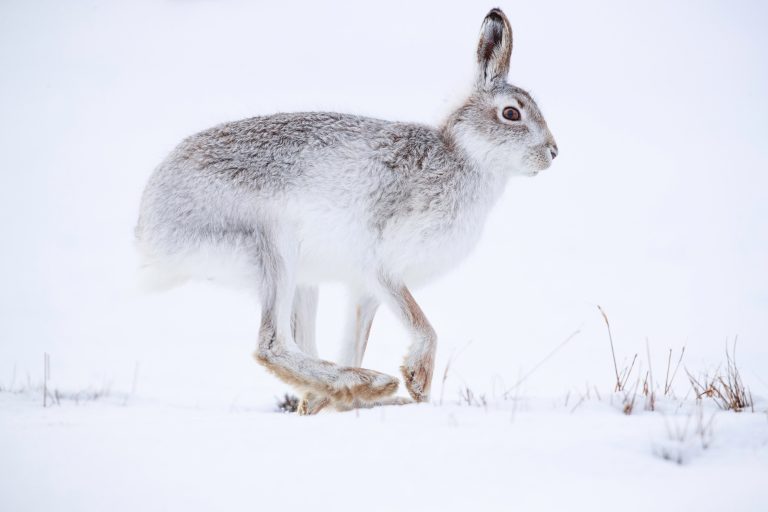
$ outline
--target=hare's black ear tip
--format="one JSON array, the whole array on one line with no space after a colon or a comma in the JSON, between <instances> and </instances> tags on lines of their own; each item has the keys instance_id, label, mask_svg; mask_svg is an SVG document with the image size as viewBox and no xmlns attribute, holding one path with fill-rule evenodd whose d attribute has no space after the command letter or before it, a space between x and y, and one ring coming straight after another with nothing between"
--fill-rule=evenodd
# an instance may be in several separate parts
<instances>
[{"instance_id":1,"label":"hare's black ear tip","mask_svg":"<svg viewBox=\"0 0 768 512\"><path fill-rule=\"evenodd\" d=\"M504 22L502 21L506 18L503 12L500 8L492 8L486 16L486 18L491 18L500 21Z\"/></svg>"}]
</instances>

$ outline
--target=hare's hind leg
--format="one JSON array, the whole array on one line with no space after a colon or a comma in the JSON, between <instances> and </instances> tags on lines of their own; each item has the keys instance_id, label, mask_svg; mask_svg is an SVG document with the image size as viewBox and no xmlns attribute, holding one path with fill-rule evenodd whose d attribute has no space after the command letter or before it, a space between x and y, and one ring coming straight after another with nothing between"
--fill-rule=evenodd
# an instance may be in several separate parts
<instances>
[{"instance_id":1,"label":"hare's hind leg","mask_svg":"<svg viewBox=\"0 0 768 512\"><path fill-rule=\"evenodd\" d=\"M259 264L261 271L260 296L262 304L262 317L258 345L255 355L257 360L280 379L303 391L311 391L339 402L372 401L390 395L396 391L398 382L396 378L370 370L340 366L301 351L295 342L291 326L292 307L295 293L295 273L299 244L273 232L262 232L256 241Z\"/></svg>"}]
</instances>

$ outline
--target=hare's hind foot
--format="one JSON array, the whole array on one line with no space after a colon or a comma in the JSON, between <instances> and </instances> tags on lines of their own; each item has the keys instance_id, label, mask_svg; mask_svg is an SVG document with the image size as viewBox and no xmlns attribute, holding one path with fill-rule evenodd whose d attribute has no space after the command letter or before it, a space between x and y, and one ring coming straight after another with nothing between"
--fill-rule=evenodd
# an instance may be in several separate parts
<instances>
[{"instance_id":1,"label":"hare's hind foot","mask_svg":"<svg viewBox=\"0 0 768 512\"><path fill-rule=\"evenodd\" d=\"M270 349L264 350L260 349L254 354L257 361L283 381L298 388L322 397L327 397L335 402L352 403L356 400L363 401L374 401L394 394L397 390L399 383L397 378L376 371L360 368L344 367L297 352Z\"/></svg>"},{"instance_id":2,"label":"hare's hind foot","mask_svg":"<svg viewBox=\"0 0 768 512\"><path fill-rule=\"evenodd\" d=\"M338 412L346 412L358 409L368 409L376 407L389 406L401 406L415 403L414 400L408 397L387 397L373 401L365 401L355 400L351 403L333 402L329 397L322 397L310 392L304 394L295 411L300 415L312 415L316 414L330 405Z\"/></svg>"},{"instance_id":3,"label":"hare's hind foot","mask_svg":"<svg viewBox=\"0 0 768 512\"><path fill-rule=\"evenodd\" d=\"M351 367L342 367L337 377L326 386L326 394L335 402L351 404L356 401L369 402L388 397L397 391L399 384L398 378L373 370Z\"/></svg>"},{"instance_id":4,"label":"hare's hind foot","mask_svg":"<svg viewBox=\"0 0 768 512\"><path fill-rule=\"evenodd\" d=\"M345 412L357 409L367 409L384 406L401 406L416 403L413 399L406 397L387 397L382 399L369 402L356 401L350 404L335 403L334 408L340 412Z\"/></svg>"}]
</instances>

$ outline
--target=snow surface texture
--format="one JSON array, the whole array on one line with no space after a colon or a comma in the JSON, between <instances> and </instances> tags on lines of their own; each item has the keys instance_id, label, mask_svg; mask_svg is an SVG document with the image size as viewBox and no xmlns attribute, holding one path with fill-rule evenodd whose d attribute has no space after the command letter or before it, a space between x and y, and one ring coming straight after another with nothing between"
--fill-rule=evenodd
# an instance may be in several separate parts
<instances>
[{"instance_id":1,"label":"snow surface texture","mask_svg":"<svg viewBox=\"0 0 768 512\"><path fill-rule=\"evenodd\" d=\"M0 510L175 510L324 508L382 510L768 510L768 387L768 152L768 39L765 4L646 3L631 7L588 2L515 2L502 5L516 33L510 80L535 94L561 151L552 168L535 179L514 179L487 224L483 240L473 256L453 274L414 293L440 336L432 404L300 417L275 413L275 398L288 390L253 362L259 307L245 294L200 283L149 297L137 291L132 235L141 191L151 170L182 137L222 121L279 111L334 110L392 119L438 123L462 98L472 82L474 50L480 22L491 5L436 2L384 2L370 6L292 2L286 6L228 2L3 2L0 8L0 240ZM631 383L647 371L646 337L657 384L662 381L669 349L687 348L672 398L660 396L656 412L645 411L642 398L628 416L614 384L610 347L597 303L609 313L620 370L639 354ZM724 360L725 339L739 336L736 361L756 400L755 412L719 412L711 400L693 401L685 372L711 371ZM395 375L409 340L390 312L381 310L374 323L365 366ZM321 290L319 336L321 356L334 358L343 321L344 291L332 284ZM50 379L53 405L42 408L43 354L50 353ZM504 398L507 390L576 329L579 333Z\"/></svg>"}]
</instances>

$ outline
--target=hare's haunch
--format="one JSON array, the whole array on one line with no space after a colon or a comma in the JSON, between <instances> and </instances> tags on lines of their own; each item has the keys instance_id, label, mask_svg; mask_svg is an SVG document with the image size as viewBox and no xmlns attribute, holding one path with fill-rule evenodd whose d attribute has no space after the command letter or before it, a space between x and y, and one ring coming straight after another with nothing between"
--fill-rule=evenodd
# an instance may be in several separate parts
<instances>
[{"instance_id":1,"label":"hare's haunch","mask_svg":"<svg viewBox=\"0 0 768 512\"><path fill-rule=\"evenodd\" d=\"M420 284L448 270L468 254L477 241L487 215L511 175L533 175L549 167L558 150L545 121L529 93L506 82L512 48L512 32L502 11L494 9L484 18L477 50L476 81L471 95L439 128L332 113L294 113L259 117L223 124L185 139L153 172L143 195L136 235L146 271L154 284L170 286L192 278L216 279L251 289L259 296L262 312L256 359L279 378L307 394L299 410L312 413L332 402L339 408L381 402L398 388L397 378L360 367L373 319L380 302L390 306L411 332L413 339L401 369L407 389L415 401L428 400L436 350L436 334L406 286ZM314 330L318 283L329 280L344 281L352 292L344 356L338 364L318 359Z\"/></svg>"}]
</instances>

